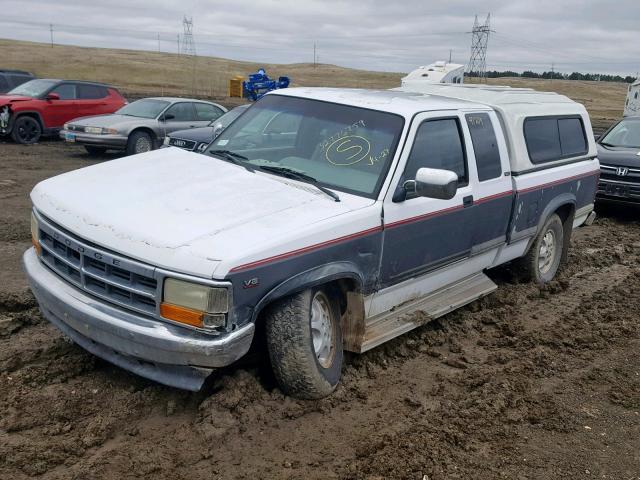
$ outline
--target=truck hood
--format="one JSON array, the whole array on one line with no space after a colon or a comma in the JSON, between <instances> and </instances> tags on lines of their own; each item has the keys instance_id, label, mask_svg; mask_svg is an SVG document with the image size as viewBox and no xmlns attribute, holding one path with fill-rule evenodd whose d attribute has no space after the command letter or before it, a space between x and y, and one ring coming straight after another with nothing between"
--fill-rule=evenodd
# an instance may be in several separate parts
<instances>
[{"instance_id":1,"label":"truck hood","mask_svg":"<svg viewBox=\"0 0 640 480\"><path fill-rule=\"evenodd\" d=\"M373 204L373 200L340 192L341 202L336 202L313 186L259 172L251 173L242 167L214 158L171 147L103 163L66 173L41 182L32 191L31 198L36 209L47 218L76 235L97 245L149 264L175 271L210 278L221 260L240 259L279 239L290 241L301 230L312 224Z\"/></svg>"}]
</instances>

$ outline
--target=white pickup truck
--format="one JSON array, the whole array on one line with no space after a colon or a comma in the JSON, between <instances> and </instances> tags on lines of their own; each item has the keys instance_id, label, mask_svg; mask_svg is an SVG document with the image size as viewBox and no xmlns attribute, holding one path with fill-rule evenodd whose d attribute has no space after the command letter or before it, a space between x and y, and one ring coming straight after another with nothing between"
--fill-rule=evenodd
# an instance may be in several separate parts
<instances>
[{"instance_id":1,"label":"white pickup truck","mask_svg":"<svg viewBox=\"0 0 640 480\"><path fill-rule=\"evenodd\" d=\"M363 352L495 290L496 286L483 271L516 260L523 274L540 283L551 281L567 255L572 229L591 220L599 168L589 117L583 106L563 96L524 89L463 85L409 85L392 91L309 88L294 88L270 93L245 112L200 155L171 147L66 173L39 183L31 193L33 247L24 254L24 267L44 316L86 350L137 374L178 388L198 390L212 370L232 363L248 352L257 331L266 342L275 375L285 393L302 398L317 398L330 394L339 382L344 351Z\"/></svg>"}]
</instances>

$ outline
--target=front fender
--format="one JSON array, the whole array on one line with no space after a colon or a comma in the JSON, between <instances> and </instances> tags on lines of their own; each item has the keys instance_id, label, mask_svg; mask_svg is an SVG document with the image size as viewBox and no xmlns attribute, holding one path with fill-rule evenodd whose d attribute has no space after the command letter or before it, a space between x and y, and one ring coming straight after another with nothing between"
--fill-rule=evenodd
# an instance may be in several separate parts
<instances>
[{"instance_id":1,"label":"front fender","mask_svg":"<svg viewBox=\"0 0 640 480\"><path fill-rule=\"evenodd\" d=\"M354 263L345 261L326 264L316 267L298 274L282 282L263 296L254 309L252 319L255 322L259 314L265 306L277 299L282 298L305 289L310 288L340 279L349 279L355 282L357 291L361 291L363 284L363 277L362 273Z\"/></svg>"}]
</instances>

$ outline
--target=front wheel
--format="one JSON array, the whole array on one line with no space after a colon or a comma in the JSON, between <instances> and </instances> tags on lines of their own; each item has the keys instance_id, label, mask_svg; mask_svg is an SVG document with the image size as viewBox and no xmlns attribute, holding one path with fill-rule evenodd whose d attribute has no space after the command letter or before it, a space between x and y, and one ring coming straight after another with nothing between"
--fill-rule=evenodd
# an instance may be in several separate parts
<instances>
[{"instance_id":1,"label":"front wheel","mask_svg":"<svg viewBox=\"0 0 640 480\"><path fill-rule=\"evenodd\" d=\"M129 137L127 142L126 151L127 155L131 155L136 154L147 152L153 150L153 141L151 137L148 133L141 131L137 131L132 133Z\"/></svg>"},{"instance_id":2,"label":"front wheel","mask_svg":"<svg viewBox=\"0 0 640 480\"><path fill-rule=\"evenodd\" d=\"M306 290L280 300L270 307L266 316L266 332L268 349L274 374L281 388L286 394L303 399L315 399L327 396L334 390L340 379L343 355L340 321L340 310L334 294L328 289L317 288Z\"/></svg>"},{"instance_id":3,"label":"front wheel","mask_svg":"<svg viewBox=\"0 0 640 480\"><path fill-rule=\"evenodd\" d=\"M15 122L12 132L12 137L15 142L21 144L33 144L38 142L42 133L42 129L39 122L35 118L27 116L21 116Z\"/></svg>"},{"instance_id":4,"label":"front wheel","mask_svg":"<svg viewBox=\"0 0 640 480\"><path fill-rule=\"evenodd\" d=\"M519 261L521 270L526 279L534 281L540 284L544 284L553 280L559 268L565 248L563 223L557 214L551 215L538 234L528 253Z\"/></svg>"}]
</instances>

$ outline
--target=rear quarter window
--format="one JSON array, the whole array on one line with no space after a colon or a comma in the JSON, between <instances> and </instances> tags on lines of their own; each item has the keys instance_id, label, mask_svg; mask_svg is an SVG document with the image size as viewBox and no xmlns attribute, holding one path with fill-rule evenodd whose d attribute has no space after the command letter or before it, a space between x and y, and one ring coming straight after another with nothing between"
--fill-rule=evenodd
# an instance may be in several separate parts
<instances>
[{"instance_id":1,"label":"rear quarter window","mask_svg":"<svg viewBox=\"0 0 640 480\"><path fill-rule=\"evenodd\" d=\"M588 150L586 136L583 123L581 117L565 117L552 116L548 117L537 117L527 118L524 123L524 135L530 159L534 164L554 161L586 154Z\"/></svg>"}]
</instances>

